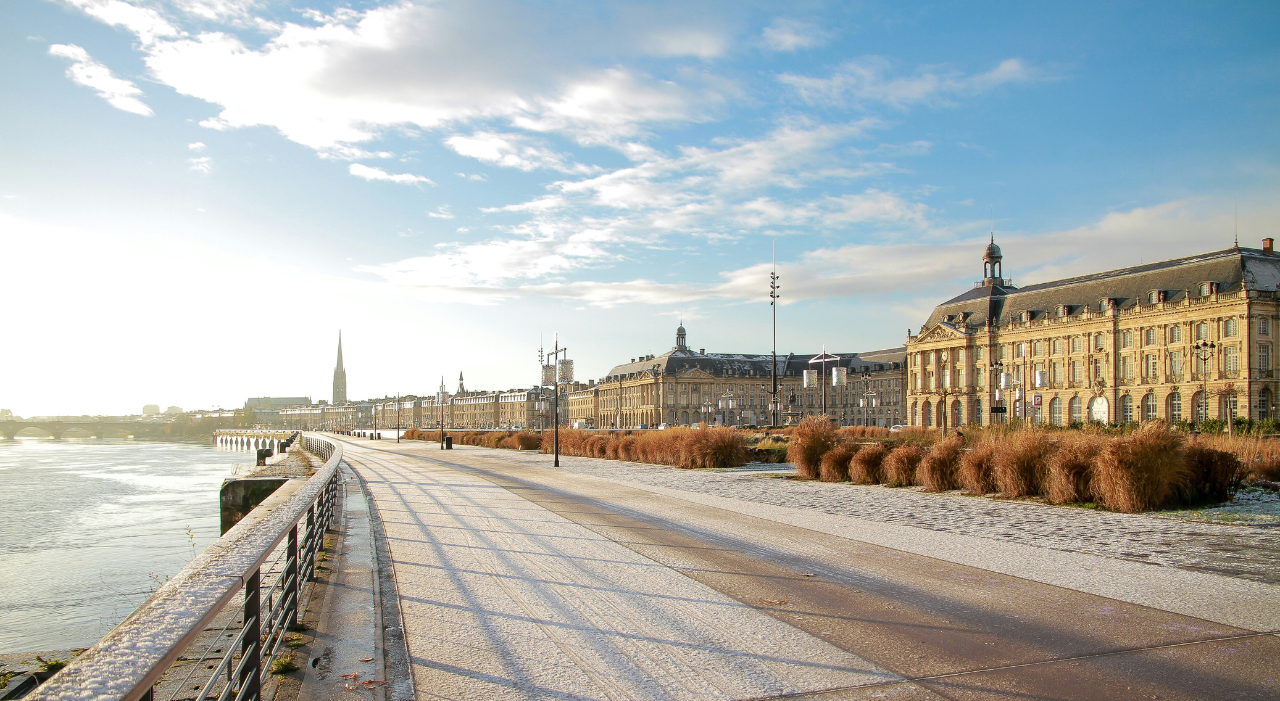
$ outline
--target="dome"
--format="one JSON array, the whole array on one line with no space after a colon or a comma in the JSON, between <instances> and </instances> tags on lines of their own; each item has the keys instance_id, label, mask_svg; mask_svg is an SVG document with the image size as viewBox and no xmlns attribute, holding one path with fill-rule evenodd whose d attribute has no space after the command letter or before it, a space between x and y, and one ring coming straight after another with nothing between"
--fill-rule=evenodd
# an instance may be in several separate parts
<instances>
[{"instance_id":1,"label":"dome","mask_svg":"<svg viewBox=\"0 0 1280 701\"><path fill-rule=\"evenodd\" d=\"M1002 255L1000 247L992 242L984 250L983 260L987 262L997 261L1002 259Z\"/></svg>"},{"instance_id":2,"label":"dome","mask_svg":"<svg viewBox=\"0 0 1280 701\"><path fill-rule=\"evenodd\" d=\"M686 334L686 332L685 328L681 325L682 326L679 326L677 330L677 334L682 335Z\"/></svg>"}]
</instances>

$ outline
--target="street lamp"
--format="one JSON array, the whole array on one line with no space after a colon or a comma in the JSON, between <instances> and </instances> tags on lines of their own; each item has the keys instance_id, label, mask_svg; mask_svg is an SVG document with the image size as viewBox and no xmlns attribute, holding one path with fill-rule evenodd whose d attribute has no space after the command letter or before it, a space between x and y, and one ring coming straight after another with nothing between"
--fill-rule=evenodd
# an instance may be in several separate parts
<instances>
[{"instance_id":1,"label":"street lamp","mask_svg":"<svg viewBox=\"0 0 1280 701\"><path fill-rule=\"evenodd\" d=\"M1201 405L1194 408L1197 415L1197 423L1207 419L1207 389L1208 361L1216 355L1218 345L1211 341L1202 340L1192 345L1190 355L1198 361L1201 391L1200 396ZM1233 426L1231 430L1233 435Z\"/></svg>"},{"instance_id":2,"label":"street lamp","mask_svg":"<svg viewBox=\"0 0 1280 701\"><path fill-rule=\"evenodd\" d=\"M770 303L772 312L773 344L771 368L772 390L772 401L770 405L772 413L772 425L778 426L778 391L776 337L776 319L777 301L780 297L778 281L779 277L776 272L776 241L774 247L774 258L773 269L770 274Z\"/></svg>"},{"instance_id":3,"label":"street lamp","mask_svg":"<svg viewBox=\"0 0 1280 701\"><path fill-rule=\"evenodd\" d=\"M821 400L823 416L829 420L827 409L827 401L825 368L828 361L833 361L838 365L841 357L837 355L827 355L824 344L822 353L809 361L810 365L817 363L821 363L821 377L819 381L821 385Z\"/></svg>"},{"instance_id":4,"label":"street lamp","mask_svg":"<svg viewBox=\"0 0 1280 701\"><path fill-rule=\"evenodd\" d=\"M863 411L863 426L869 425L869 397L874 396L869 390L869 381L871 373L869 365L863 365L860 375L864 385L863 397L861 402Z\"/></svg>"},{"instance_id":5,"label":"street lamp","mask_svg":"<svg viewBox=\"0 0 1280 701\"><path fill-rule=\"evenodd\" d=\"M736 406L736 398L731 390L729 390L718 399L718 405L721 410L725 412L726 419L725 424L728 425L730 413Z\"/></svg>"}]
</instances>

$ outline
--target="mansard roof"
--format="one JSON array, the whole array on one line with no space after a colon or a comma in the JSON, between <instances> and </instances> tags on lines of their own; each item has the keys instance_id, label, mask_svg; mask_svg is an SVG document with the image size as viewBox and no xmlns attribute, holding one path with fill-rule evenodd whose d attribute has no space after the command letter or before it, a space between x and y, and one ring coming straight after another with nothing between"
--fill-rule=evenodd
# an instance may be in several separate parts
<instances>
[{"instance_id":1,"label":"mansard roof","mask_svg":"<svg viewBox=\"0 0 1280 701\"><path fill-rule=\"evenodd\" d=\"M1244 289L1275 291L1280 283L1280 256L1249 248L1232 248L1223 250L1030 285L1022 288L1000 284L977 286L937 306L925 324L926 329L942 324L952 324L960 329L991 324L1002 325L1016 319L1025 311L1034 319L1057 314L1060 305L1068 316L1076 316L1089 307L1096 311L1101 300L1110 300L1123 310L1145 302L1150 292L1159 291L1165 301L1180 301L1189 296L1198 296L1200 283L1214 283L1218 292L1232 292Z\"/></svg>"},{"instance_id":2,"label":"mansard roof","mask_svg":"<svg viewBox=\"0 0 1280 701\"><path fill-rule=\"evenodd\" d=\"M742 377L769 377L772 355L764 354L701 353L684 348L678 348L661 355L615 366L601 382L613 381L654 370L665 374L677 376L692 372L700 372L719 377L729 376ZM838 353L841 357L840 366L859 372L867 365L873 371L892 368L894 363L902 363L905 356L905 346L860 353ZM779 376L800 375L800 371L811 367L807 362L818 354L780 354L777 358ZM835 367L836 363L829 363L828 368Z\"/></svg>"}]
</instances>

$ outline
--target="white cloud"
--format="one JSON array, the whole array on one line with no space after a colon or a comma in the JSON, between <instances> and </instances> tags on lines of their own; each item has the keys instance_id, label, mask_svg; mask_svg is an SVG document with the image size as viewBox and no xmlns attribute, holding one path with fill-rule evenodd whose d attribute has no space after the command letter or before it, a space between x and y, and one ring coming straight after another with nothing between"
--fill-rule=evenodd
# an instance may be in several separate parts
<instances>
[{"instance_id":1,"label":"white cloud","mask_svg":"<svg viewBox=\"0 0 1280 701\"><path fill-rule=\"evenodd\" d=\"M1026 83L1045 79L1043 71L1028 66L1019 58L1007 59L986 73L966 75L953 70L932 66L923 66L910 76L894 76L892 63L883 58L874 56L844 62L828 79L790 74L780 75L779 80L795 89L809 103L876 102L902 107L914 104L946 104L951 97L975 95L1006 84Z\"/></svg>"},{"instance_id":2,"label":"white cloud","mask_svg":"<svg viewBox=\"0 0 1280 701\"><path fill-rule=\"evenodd\" d=\"M208 147L202 142L196 142L188 144L188 148L192 151L199 152L203 152Z\"/></svg>"},{"instance_id":3,"label":"white cloud","mask_svg":"<svg viewBox=\"0 0 1280 701\"><path fill-rule=\"evenodd\" d=\"M395 154L388 151L380 151L372 152L360 148L342 144L338 144L318 149L318 153L321 158L332 160L344 160L385 159L395 158Z\"/></svg>"},{"instance_id":4,"label":"white cloud","mask_svg":"<svg viewBox=\"0 0 1280 701\"><path fill-rule=\"evenodd\" d=\"M811 23L779 18L763 30L762 37L765 46L775 51L794 51L798 49L811 48L823 45L829 38L829 33Z\"/></svg>"},{"instance_id":5,"label":"white cloud","mask_svg":"<svg viewBox=\"0 0 1280 701\"><path fill-rule=\"evenodd\" d=\"M498 212L544 212L565 207L568 203L564 197L557 195L549 195L527 202L492 208L483 208L482 211L487 213Z\"/></svg>"},{"instance_id":6,"label":"white cloud","mask_svg":"<svg viewBox=\"0 0 1280 701\"><path fill-rule=\"evenodd\" d=\"M641 43L643 48L653 55L669 57L689 56L704 59L712 59L723 55L728 47L728 39L722 32L690 27L677 28L665 27L644 38Z\"/></svg>"},{"instance_id":7,"label":"white cloud","mask_svg":"<svg viewBox=\"0 0 1280 701\"><path fill-rule=\"evenodd\" d=\"M181 36L183 33L167 20L156 10L131 4L122 0L63 0L69 4L80 9L87 14L111 26L121 27L135 34L143 44L150 45L160 38Z\"/></svg>"},{"instance_id":8,"label":"white cloud","mask_svg":"<svg viewBox=\"0 0 1280 701\"><path fill-rule=\"evenodd\" d=\"M348 169L350 174L370 181L383 181L404 184L414 184L423 183L434 185L433 181L423 176L408 174L391 174L381 169L356 163L352 163Z\"/></svg>"},{"instance_id":9,"label":"white cloud","mask_svg":"<svg viewBox=\"0 0 1280 701\"><path fill-rule=\"evenodd\" d=\"M524 171L548 169L566 173L593 173L599 169L574 162L563 154L556 153L538 143L530 137L521 134L478 131L468 136L456 135L445 138L444 143L459 154L498 166L514 168Z\"/></svg>"},{"instance_id":10,"label":"white cloud","mask_svg":"<svg viewBox=\"0 0 1280 701\"><path fill-rule=\"evenodd\" d=\"M74 82L92 89L112 106L124 111L150 117L154 112L144 103L137 98L144 93L130 81L114 76L106 66L93 60L83 47L72 44L56 44L49 47L49 54L74 61L65 74Z\"/></svg>"},{"instance_id":11,"label":"white cloud","mask_svg":"<svg viewBox=\"0 0 1280 701\"><path fill-rule=\"evenodd\" d=\"M436 211L429 211L427 213L430 218L451 219L455 218L453 214L449 210L449 206L443 205L438 207Z\"/></svg>"},{"instance_id":12,"label":"white cloud","mask_svg":"<svg viewBox=\"0 0 1280 701\"><path fill-rule=\"evenodd\" d=\"M192 170L206 174L210 173L212 169L212 159L206 156L187 159L191 169Z\"/></svg>"}]
</instances>

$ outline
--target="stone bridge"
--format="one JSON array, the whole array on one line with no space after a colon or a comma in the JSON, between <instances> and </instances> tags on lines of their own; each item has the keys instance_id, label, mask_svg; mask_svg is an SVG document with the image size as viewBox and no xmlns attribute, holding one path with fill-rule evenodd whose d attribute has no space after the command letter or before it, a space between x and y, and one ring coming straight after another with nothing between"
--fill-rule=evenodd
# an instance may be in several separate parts
<instances>
[{"instance_id":1,"label":"stone bridge","mask_svg":"<svg viewBox=\"0 0 1280 701\"><path fill-rule=\"evenodd\" d=\"M74 429L92 434L96 438L148 437L164 435L166 424L151 424L139 422L109 421L86 421L80 422L52 421L0 420L0 436L7 440L11 440L20 432L26 429L37 429L54 438L61 438L66 433Z\"/></svg>"}]
</instances>

